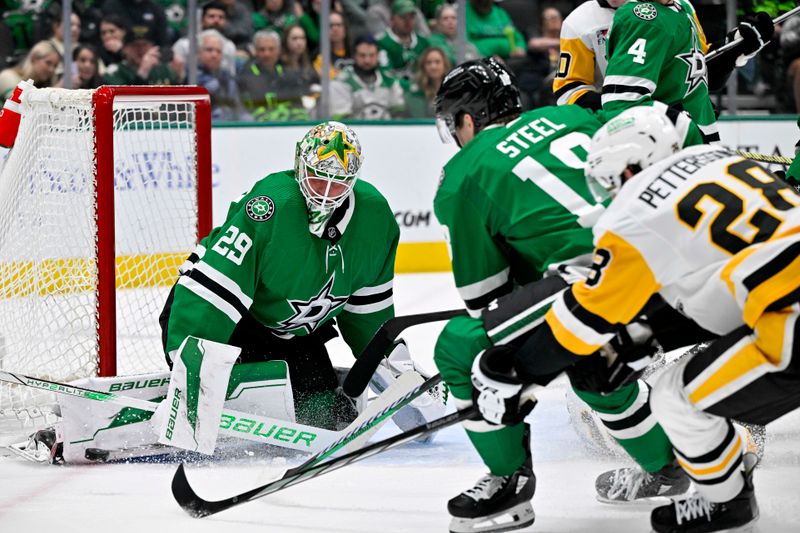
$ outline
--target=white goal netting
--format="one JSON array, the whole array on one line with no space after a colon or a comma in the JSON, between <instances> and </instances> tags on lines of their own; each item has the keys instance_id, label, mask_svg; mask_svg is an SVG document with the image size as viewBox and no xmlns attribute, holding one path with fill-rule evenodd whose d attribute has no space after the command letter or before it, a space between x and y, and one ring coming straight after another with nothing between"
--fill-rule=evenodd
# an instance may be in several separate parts
<instances>
[{"instance_id":1,"label":"white goal netting","mask_svg":"<svg viewBox=\"0 0 800 533\"><path fill-rule=\"evenodd\" d=\"M111 244L98 238L98 214L113 212L116 262L116 351L118 375L167 370L160 342L158 316L178 268L196 243L198 217L195 140L195 104L156 96L114 99L112 129L99 123L91 91L34 90L23 97L23 116L19 135L4 164L0 178L0 369L60 381L97 374L99 359L97 257L100 248ZM0 383L0 433L20 432L53 422L53 395L28 388ZM103 157L113 157L114 206L98 204L96 194L98 178L96 170ZM113 135L114 153L105 153L99 139L95 150L95 133L99 137Z\"/></svg>"}]
</instances>

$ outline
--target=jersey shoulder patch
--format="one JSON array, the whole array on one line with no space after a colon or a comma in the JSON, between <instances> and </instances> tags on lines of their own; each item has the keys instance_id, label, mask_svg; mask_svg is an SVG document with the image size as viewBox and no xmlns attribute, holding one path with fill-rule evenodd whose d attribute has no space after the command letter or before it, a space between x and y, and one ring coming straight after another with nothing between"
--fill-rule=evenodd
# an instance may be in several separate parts
<instances>
[{"instance_id":1,"label":"jersey shoulder patch","mask_svg":"<svg viewBox=\"0 0 800 533\"><path fill-rule=\"evenodd\" d=\"M645 3L637 3L633 8L633 14L637 17L643 20L648 21L652 20L656 18L658 14L658 12L655 5L646 1Z\"/></svg>"},{"instance_id":2,"label":"jersey shoulder patch","mask_svg":"<svg viewBox=\"0 0 800 533\"><path fill-rule=\"evenodd\" d=\"M260 195L252 198L245 204L245 210L248 217L257 222L262 222L270 219L275 211L275 205L273 201L269 196Z\"/></svg>"}]
</instances>

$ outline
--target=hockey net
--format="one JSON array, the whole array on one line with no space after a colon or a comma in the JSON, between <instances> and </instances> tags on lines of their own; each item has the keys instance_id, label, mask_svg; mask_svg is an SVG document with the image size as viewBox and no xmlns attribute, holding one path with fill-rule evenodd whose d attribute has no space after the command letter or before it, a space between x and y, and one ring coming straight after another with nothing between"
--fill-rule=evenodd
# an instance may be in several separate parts
<instances>
[{"instance_id":1,"label":"hockey net","mask_svg":"<svg viewBox=\"0 0 800 533\"><path fill-rule=\"evenodd\" d=\"M21 126L14 147L5 159L0 182L0 369L62 382L93 375L126 375L167 369L161 345L158 317L178 269L201 235L210 231L210 116L208 96L202 89L183 87L103 87L94 91L53 89L31 90L23 94ZM20 434L54 422L54 395L0 382L0 435Z\"/></svg>"}]
</instances>

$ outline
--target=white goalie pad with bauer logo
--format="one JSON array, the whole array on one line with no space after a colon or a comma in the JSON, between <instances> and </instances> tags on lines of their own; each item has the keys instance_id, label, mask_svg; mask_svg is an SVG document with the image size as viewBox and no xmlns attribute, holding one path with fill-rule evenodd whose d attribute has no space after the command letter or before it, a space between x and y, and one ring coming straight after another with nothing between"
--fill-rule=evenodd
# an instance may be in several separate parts
<instances>
[{"instance_id":1,"label":"white goalie pad with bauer logo","mask_svg":"<svg viewBox=\"0 0 800 533\"><path fill-rule=\"evenodd\" d=\"M172 402L162 402L168 393L171 381L175 377L175 372L108 378L86 378L73 383L78 386L151 401L161 401L162 415L138 409L66 396L58 397L62 417L58 425L58 433L63 442L63 454L66 462L86 462L86 449L118 451L144 447L156 444L169 427ZM215 443L218 430L222 430L225 435L280 445L294 442L301 450L304 444L311 451L318 445L317 440L324 441L329 437L327 430L305 431L292 427L295 419L292 389L287 367L285 361L271 361L230 366L219 374L227 372L218 393L226 400L217 409L206 409L208 402L200 408L199 416L203 420L218 420L216 427L210 427L211 422L205 423L207 441L212 434ZM175 446L188 442L189 446L180 446L202 452L195 444L195 431L188 419L177 420L177 410L171 429ZM179 390L200 389L200 385L184 378L175 388ZM285 425L259 423L259 416L286 422ZM198 398L195 405L200 405L199 394L194 392L182 396ZM207 355L209 346L208 341L202 341ZM183 431L180 442L176 437L176 431ZM181 412L184 416L188 409L184 406Z\"/></svg>"}]
</instances>

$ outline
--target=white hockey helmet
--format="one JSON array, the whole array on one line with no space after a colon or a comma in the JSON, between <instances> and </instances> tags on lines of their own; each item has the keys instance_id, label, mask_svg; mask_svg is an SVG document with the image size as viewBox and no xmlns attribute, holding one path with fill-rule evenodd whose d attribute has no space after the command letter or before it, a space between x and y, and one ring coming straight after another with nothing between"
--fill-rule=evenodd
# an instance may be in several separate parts
<instances>
[{"instance_id":1,"label":"white hockey helmet","mask_svg":"<svg viewBox=\"0 0 800 533\"><path fill-rule=\"evenodd\" d=\"M672 122L666 115L666 106L641 106L626 110L608 122L594 134L588 152L585 173L588 187L598 202L615 197L623 183L623 173L630 166L634 172L642 170L680 150L682 146L682 140Z\"/></svg>"}]
</instances>

